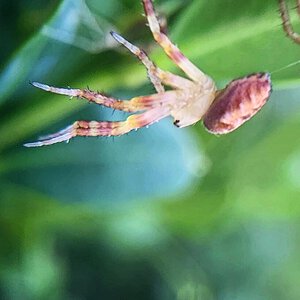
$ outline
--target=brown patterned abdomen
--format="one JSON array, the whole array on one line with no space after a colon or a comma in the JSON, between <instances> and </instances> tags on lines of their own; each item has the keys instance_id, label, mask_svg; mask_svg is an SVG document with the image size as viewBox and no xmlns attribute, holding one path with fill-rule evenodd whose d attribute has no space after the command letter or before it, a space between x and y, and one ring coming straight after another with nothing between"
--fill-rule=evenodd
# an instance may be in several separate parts
<instances>
[{"instance_id":1,"label":"brown patterned abdomen","mask_svg":"<svg viewBox=\"0 0 300 300\"><path fill-rule=\"evenodd\" d=\"M238 79L234 80L228 84L226 88L219 93L206 114L203 119L204 127L210 132L214 134L226 134L236 129L256 114L264 105L267 101L271 93L271 81L269 73L257 73Z\"/></svg>"}]
</instances>

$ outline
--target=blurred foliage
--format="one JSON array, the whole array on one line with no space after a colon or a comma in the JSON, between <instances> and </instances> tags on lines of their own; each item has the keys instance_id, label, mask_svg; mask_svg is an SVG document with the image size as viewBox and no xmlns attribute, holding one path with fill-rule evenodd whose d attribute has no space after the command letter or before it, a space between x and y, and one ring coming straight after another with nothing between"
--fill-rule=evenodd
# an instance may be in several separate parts
<instances>
[{"instance_id":1,"label":"blurred foliage","mask_svg":"<svg viewBox=\"0 0 300 300\"><path fill-rule=\"evenodd\" d=\"M200 123L193 127L179 130L167 119L146 129L113 139L74 139L70 143L35 149L23 148L22 143L45 133L53 132L77 119L124 119L126 115L75 100L68 101L62 96L52 95L33 88L27 82L34 80L58 86L88 87L102 90L122 99L153 92L142 66L110 38L109 31L114 29L145 49L159 66L180 73L153 42L141 12L140 0L68 0L43 2L10 0L0 2L0 67L0 110L1 118L0 137L0 299L285 299L300 299L299 276L300 153L298 133L300 126L300 65L273 73L273 95L264 109L252 120L228 136L216 137L205 132ZM155 2L158 11L167 17L170 35L188 57L216 80L220 88L233 78L259 71L274 71L300 59L300 47L286 38L282 30L276 1L272 0L161 0ZM295 10L291 10L293 23L299 23ZM295 1L287 1L292 8Z\"/></svg>"}]
</instances>

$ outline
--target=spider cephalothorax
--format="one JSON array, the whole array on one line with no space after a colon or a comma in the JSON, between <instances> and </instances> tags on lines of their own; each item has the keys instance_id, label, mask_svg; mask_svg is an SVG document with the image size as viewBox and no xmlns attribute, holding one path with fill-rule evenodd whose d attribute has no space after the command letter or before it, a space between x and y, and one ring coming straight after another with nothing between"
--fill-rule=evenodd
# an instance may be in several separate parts
<instances>
[{"instance_id":1,"label":"spider cephalothorax","mask_svg":"<svg viewBox=\"0 0 300 300\"><path fill-rule=\"evenodd\" d=\"M214 134L226 134L236 129L258 112L266 102L271 92L271 81L268 73L258 73L234 80L223 90L218 91L213 80L188 60L161 29L153 7L152 0L142 0L149 26L155 40L163 49L172 61L187 75L188 79L160 69L152 62L144 51L133 45L115 32L111 33L114 38L140 59L147 69L148 75L157 92L153 95L136 97L129 100L120 100L106 96L102 94L88 90L58 88L35 82L31 83L36 87L54 93L82 98L110 108L136 113L130 116L124 121L117 122L101 121L77 121L72 125L56 133L42 138L36 142L24 144L28 147L33 147L53 144L58 142L67 141L76 136L117 136L148 125L168 116L173 116L175 126L182 127L191 125L201 120L208 131ZM165 91L164 85L171 87L173 90Z\"/></svg>"}]
</instances>

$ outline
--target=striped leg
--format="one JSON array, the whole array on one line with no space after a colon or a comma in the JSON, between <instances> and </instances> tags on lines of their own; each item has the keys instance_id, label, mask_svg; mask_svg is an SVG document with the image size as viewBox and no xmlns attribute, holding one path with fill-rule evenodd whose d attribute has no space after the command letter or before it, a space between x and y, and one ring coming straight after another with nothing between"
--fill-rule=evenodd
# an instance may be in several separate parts
<instances>
[{"instance_id":1,"label":"striped leg","mask_svg":"<svg viewBox=\"0 0 300 300\"><path fill-rule=\"evenodd\" d=\"M177 65L194 81L199 81L205 77L204 73L201 71L183 55L183 54L170 40L161 30L160 25L154 11L152 0L143 0L143 3L146 16L147 17L151 32L153 33L154 38L157 42L171 59Z\"/></svg>"},{"instance_id":2,"label":"striped leg","mask_svg":"<svg viewBox=\"0 0 300 300\"><path fill-rule=\"evenodd\" d=\"M126 121L116 122L110 122L102 121L104 122L90 121L77 121L72 125L54 134L46 136L36 142L23 144L28 147L37 147L46 145L50 145L56 143L66 141L68 142L71 138L78 136L117 136L125 134L132 130L140 128L151 124L158 121L163 118L170 114L169 108L165 107L163 108L153 109L145 112L141 114L132 115L127 118Z\"/></svg>"},{"instance_id":3,"label":"striped leg","mask_svg":"<svg viewBox=\"0 0 300 300\"><path fill-rule=\"evenodd\" d=\"M150 95L146 96L135 97L129 100L119 100L109 97L105 96L101 93L95 92L89 90L58 88L35 82L31 83L36 87L53 93L70 96L71 97L77 97L85 99L91 102L111 108L128 112L135 112L145 110L156 106L160 106L162 103L166 103L174 101L177 96L175 91L168 91L163 93Z\"/></svg>"},{"instance_id":4,"label":"striped leg","mask_svg":"<svg viewBox=\"0 0 300 300\"><path fill-rule=\"evenodd\" d=\"M137 56L139 60L143 63L147 70L148 76L155 88L158 93L162 93L165 90L162 84L160 79L157 77L156 72L156 65L150 60L145 51L142 50L132 44L118 34L112 31L111 34L117 42L118 42L124 46L132 53L136 56Z\"/></svg>"},{"instance_id":5,"label":"striped leg","mask_svg":"<svg viewBox=\"0 0 300 300\"><path fill-rule=\"evenodd\" d=\"M114 32L111 32L112 36L120 43L125 46L128 50L138 57L145 66L147 70L149 78L155 87L158 93L164 91L164 87L163 87L162 83L177 89L183 89L192 87L192 82L189 80L177 75L164 71L159 68L152 62L144 51L135 46L118 34Z\"/></svg>"},{"instance_id":6,"label":"striped leg","mask_svg":"<svg viewBox=\"0 0 300 300\"><path fill-rule=\"evenodd\" d=\"M283 28L287 35L289 37L295 42L299 44L300 44L300 36L298 33L294 32L293 27L291 23L287 5L285 0L279 0L279 4L280 12L283 23ZM297 11L300 16L300 0L297 0Z\"/></svg>"}]
</instances>

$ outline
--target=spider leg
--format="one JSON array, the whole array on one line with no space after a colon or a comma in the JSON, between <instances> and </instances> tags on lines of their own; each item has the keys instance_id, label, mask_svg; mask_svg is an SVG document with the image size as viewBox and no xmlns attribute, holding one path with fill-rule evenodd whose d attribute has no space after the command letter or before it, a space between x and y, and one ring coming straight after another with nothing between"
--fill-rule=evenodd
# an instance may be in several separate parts
<instances>
[{"instance_id":1,"label":"spider leg","mask_svg":"<svg viewBox=\"0 0 300 300\"><path fill-rule=\"evenodd\" d=\"M300 0L297 0L297 12L300 17Z\"/></svg>"},{"instance_id":2,"label":"spider leg","mask_svg":"<svg viewBox=\"0 0 300 300\"><path fill-rule=\"evenodd\" d=\"M165 89L163 88L162 83L177 89L182 89L191 88L193 84L190 80L174 74L164 71L159 68L150 60L145 51L140 49L115 32L111 32L112 36L120 43L126 47L126 48L140 59L147 69L148 75L151 81L155 87L157 92L161 92Z\"/></svg>"},{"instance_id":3,"label":"spider leg","mask_svg":"<svg viewBox=\"0 0 300 300\"><path fill-rule=\"evenodd\" d=\"M164 71L159 68L158 67L156 71L157 75L164 84L177 89L181 89L185 90L190 89L194 87L194 83L191 81L187 79L180 76L174 74L170 72Z\"/></svg>"},{"instance_id":4,"label":"spider leg","mask_svg":"<svg viewBox=\"0 0 300 300\"><path fill-rule=\"evenodd\" d=\"M175 98L177 98L177 94L176 91L169 91L162 93L158 94L154 94L146 96L135 97L129 100L120 100L110 97L108 97L100 93L88 90L88 89L80 90L82 89L70 89L53 87L48 85L39 83L37 82L33 82L32 85L43 90L58 94L65 95L72 97L77 97L85 99L91 102L111 108L128 112L136 112L159 106L160 106L164 103L168 103L174 101Z\"/></svg>"},{"instance_id":5,"label":"spider leg","mask_svg":"<svg viewBox=\"0 0 300 300\"><path fill-rule=\"evenodd\" d=\"M115 40L124 46L132 53L136 56L137 56L139 60L143 63L147 70L148 76L150 80L154 86L157 92L160 93L164 92L164 87L161 82L156 73L156 66L149 58L145 51L142 50L132 44L120 35L115 32L111 31L111 34Z\"/></svg>"},{"instance_id":6,"label":"spider leg","mask_svg":"<svg viewBox=\"0 0 300 300\"><path fill-rule=\"evenodd\" d=\"M279 0L279 6L282 22L283 20L283 28L288 37L289 37L295 42L299 44L300 44L300 36L298 33L294 32L293 27L291 23L287 5L285 0ZM297 0L297 11L300 16L300 0Z\"/></svg>"},{"instance_id":7,"label":"spider leg","mask_svg":"<svg viewBox=\"0 0 300 300\"><path fill-rule=\"evenodd\" d=\"M167 106L163 108L158 108L149 110L141 114L137 114L129 116L125 121L115 122L110 122L104 121L100 122L96 121L77 121L70 126L54 134L48 135L35 142L23 144L28 147L37 147L46 145L50 145L56 143L65 141L68 142L72 138L78 136L117 136L125 134L135 129L140 129L138 128L144 127L158 121L163 118L164 118L170 114L170 110Z\"/></svg>"},{"instance_id":8,"label":"spider leg","mask_svg":"<svg viewBox=\"0 0 300 300\"><path fill-rule=\"evenodd\" d=\"M204 78L205 78L205 74L195 66L192 62L187 59L179 49L179 48L172 43L166 34L163 33L160 27L160 25L155 13L153 5L152 0L143 0L144 10L153 36L156 41L163 49L166 53L176 65L180 68L193 80L197 82Z\"/></svg>"}]
</instances>

